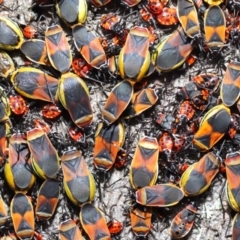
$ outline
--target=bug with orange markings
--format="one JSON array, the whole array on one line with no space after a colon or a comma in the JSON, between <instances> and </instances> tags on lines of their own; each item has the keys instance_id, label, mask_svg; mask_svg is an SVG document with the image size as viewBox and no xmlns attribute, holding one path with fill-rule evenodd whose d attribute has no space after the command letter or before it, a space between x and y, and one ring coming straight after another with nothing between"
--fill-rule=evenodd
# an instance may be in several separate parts
<instances>
[{"instance_id":1,"label":"bug with orange markings","mask_svg":"<svg viewBox=\"0 0 240 240\"><path fill-rule=\"evenodd\" d=\"M42 114L45 118L52 119L58 117L61 113L61 111L57 105L53 103L51 103L46 105L45 105L42 110Z\"/></svg>"},{"instance_id":2,"label":"bug with orange markings","mask_svg":"<svg viewBox=\"0 0 240 240\"><path fill-rule=\"evenodd\" d=\"M189 205L185 207L182 211L177 214L172 221L170 228L170 232L171 236L177 239L179 239L185 237L191 230L194 224L195 216L196 216L197 208L193 205L195 204L189 204Z\"/></svg>"},{"instance_id":3,"label":"bug with orange markings","mask_svg":"<svg viewBox=\"0 0 240 240\"><path fill-rule=\"evenodd\" d=\"M185 127L187 123L188 122L193 119L193 118L195 114L195 110L192 103L189 101L183 101L179 107L177 111L176 122L176 123L179 129L180 128Z\"/></svg>"},{"instance_id":4,"label":"bug with orange markings","mask_svg":"<svg viewBox=\"0 0 240 240\"><path fill-rule=\"evenodd\" d=\"M43 220L47 220L52 217L58 204L60 191L59 187L59 183L57 180L53 179L48 179L44 181L39 190L38 196L37 197L37 201L35 209L36 215L37 218Z\"/></svg>"},{"instance_id":5,"label":"bug with orange markings","mask_svg":"<svg viewBox=\"0 0 240 240\"><path fill-rule=\"evenodd\" d=\"M207 190L210 186L212 181L216 175L219 171L220 166L220 162L218 158L213 152L208 152L210 153L205 154L198 162L193 164L186 169L182 176L179 184L181 188L184 192L185 196L197 196L201 194Z\"/></svg>"},{"instance_id":6,"label":"bug with orange markings","mask_svg":"<svg viewBox=\"0 0 240 240\"><path fill-rule=\"evenodd\" d=\"M190 103L190 107L193 106L198 109L201 110L203 110L208 103L209 96L211 92L211 90L199 87L198 87L196 83L192 81L190 81L177 92L176 99L180 101L185 100ZM187 107L186 103L182 105L186 107Z\"/></svg>"},{"instance_id":7,"label":"bug with orange markings","mask_svg":"<svg viewBox=\"0 0 240 240\"><path fill-rule=\"evenodd\" d=\"M107 124L111 124L117 120L130 103L133 93L133 84L131 81L125 80L115 86L108 97L108 98L102 110L102 115Z\"/></svg>"},{"instance_id":8,"label":"bug with orange markings","mask_svg":"<svg viewBox=\"0 0 240 240\"><path fill-rule=\"evenodd\" d=\"M193 77L192 79L191 77L191 81L195 83L198 88L203 89L207 89L211 92L215 92L218 88L220 83L220 80L218 76L214 74L210 73L205 73Z\"/></svg>"},{"instance_id":9,"label":"bug with orange markings","mask_svg":"<svg viewBox=\"0 0 240 240\"><path fill-rule=\"evenodd\" d=\"M42 40L38 39L32 39L26 41L21 45L20 49L22 52L26 57L28 59L32 62L39 64L51 66L51 64L48 57L47 50L46 42Z\"/></svg>"},{"instance_id":10,"label":"bug with orange markings","mask_svg":"<svg viewBox=\"0 0 240 240\"><path fill-rule=\"evenodd\" d=\"M107 31L111 33L112 33L113 37L111 41L111 48L105 51L111 55L113 55L110 53L114 52L115 49L118 49L117 46L123 46L126 40L128 34L128 30L126 29L125 28L125 22L118 16L114 13L109 13L107 14L102 16L100 20L100 24L103 30Z\"/></svg>"},{"instance_id":11,"label":"bug with orange markings","mask_svg":"<svg viewBox=\"0 0 240 240\"><path fill-rule=\"evenodd\" d=\"M190 81L184 86L180 89L176 96L177 100L181 101L182 100L188 100L195 108L200 110L204 110L207 105L209 104L209 98L211 98L211 93L212 93L217 89L217 85L215 89L211 88L212 86L208 88L205 88L198 86L198 84L193 81ZM198 81L202 81L201 83L203 86L204 82L203 84L204 79L199 75L194 78L198 78L197 82Z\"/></svg>"},{"instance_id":12,"label":"bug with orange markings","mask_svg":"<svg viewBox=\"0 0 240 240\"><path fill-rule=\"evenodd\" d=\"M31 164L35 173L41 178L44 179L55 178L59 170L60 165L59 160L58 152L57 151L51 142L48 136L44 131L44 130L37 128L35 128L28 131L27 132L27 141L31 154Z\"/></svg>"},{"instance_id":13,"label":"bug with orange markings","mask_svg":"<svg viewBox=\"0 0 240 240\"><path fill-rule=\"evenodd\" d=\"M11 202L10 207L10 211L12 219L14 230L18 238L23 239L30 239L34 236L35 228L35 223L34 212L32 204L28 197L25 194L21 193L16 193Z\"/></svg>"},{"instance_id":14,"label":"bug with orange markings","mask_svg":"<svg viewBox=\"0 0 240 240\"><path fill-rule=\"evenodd\" d=\"M148 2L146 6L146 7L149 11L150 12L153 14L157 15L161 13L163 9L163 6L166 4L163 4L163 1L157 0L148 0Z\"/></svg>"},{"instance_id":15,"label":"bug with orange markings","mask_svg":"<svg viewBox=\"0 0 240 240\"><path fill-rule=\"evenodd\" d=\"M193 98L191 100L192 103L195 108L199 110L205 110L209 105L208 106L209 102L209 99L211 99L211 95L209 90L205 89L203 90L201 90L199 96L197 93L195 97L194 95Z\"/></svg>"},{"instance_id":16,"label":"bug with orange markings","mask_svg":"<svg viewBox=\"0 0 240 240\"><path fill-rule=\"evenodd\" d=\"M144 206L151 207L168 207L176 205L179 201L183 199L184 195L184 194L183 190L173 184L159 184L157 185L144 187L137 190L135 194L136 202Z\"/></svg>"},{"instance_id":17,"label":"bug with orange markings","mask_svg":"<svg viewBox=\"0 0 240 240\"><path fill-rule=\"evenodd\" d=\"M75 221L71 219L68 215L69 214L64 213L62 217L61 222L59 226L59 239L62 240L70 240L68 239L77 240L83 240L82 234L75 222Z\"/></svg>"},{"instance_id":18,"label":"bug with orange markings","mask_svg":"<svg viewBox=\"0 0 240 240\"><path fill-rule=\"evenodd\" d=\"M159 97L158 98L159 92L157 89L147 88L140 91L133 93L131 100L131 102L126 109L123 114L123 117L126 118L131 118L136 116L140 114L153 106L158 101Z\"/></svg>"},{"instance_id":19,"label":"bug with orange markings","mask_svg":"<svg viewBox=\"0 0 240 240\"><path fill-rule=\"evenodd\" d=\"M107 223L107 224L109 231L111 235L111 236L115 236L119 234L120 234L120 233L123 229L123 224L121 222L114 220L112 220Z\"/></svg>"},{"instance_id":20,"label":"bug with orange markings","mask_svg":"<svg viewBox=\"0 0 240 240\"><path fill-rule=\"evenodd\" d=\"M205 13L204 18L204 26L205 38L206 44L210 51L210 52L214 52L216 53L220 51L224 45L225 44L226 24L225 14L219 6L218 6L213 5L209 7Z\"/></svg>"},{"instance_id":21,"label":"bug with orange markings","mask_svg":"<svg viewBox=\"0 0 240 240\"><path fill-rule=\"evenodd\" d=\"M172 147L173 152L178 153L183 147L186 141L185 136L182 135L180 136L173 135L173 149Z\"/></svg>"},{"instance_id":22,"label":"bug with orange markings","mask_svg":"<svg viewBox=\"0 0 240 240\"><path fill-rule=\"evenodd\" d=\"M131 224L131 228L135 236L139 237L140 238L146 237L149 233L151 229L152 212L152 208L150 207L144 207L144 210L143 207L141 205L137 205L137 206L130 210L130 216Z\"/></svg>"},{"instance_id":23,"label":"bug with orange markings","mask_svg":"<svg viewBox=\"0 0 240 240\"><path fill-rule=\"evenodd\" d=\"M177 6L177 12L178 18L186 34L191 38L195 38L195 37L200 35L200 25L199 23L197 11L192 0L179 0Z\"/></svg>"},{"instance_id":24,"label":"bug with orange markings","mask_svg":"<svg viewBox=\"0 0 240 240\"><path fill-rule=\"evenodd\" d=\"M81 205L86 202L93 201L95 194L96 189L95 182L93 176L89 170L87 164L86 164L81 152L73 148L71 148L64 152L62 157L61 162L63 174L63 179L64 189L69 199L76 205L82 206ZM79 189L79 184L81 181L81 186Z\"/></svg>"},{"instance_id":25,"label":"bug with orange markings","mask_svg":"<svg viewBox=\"0 0 240 240\"><path fill-rule=\"evenodd\" d=\"M202 151L206 151L212 148L225 134L228 130L231 119L230 118L230 109L221 104L214 107L209 110L204 116L200 123L200 124L198 131L194 134L193 142L194 146L195 146Z\"/></svg>"},{"instance_id":26,"label":"bug with orange markings","mask_svg":"<svg viewBox=\"0 0 240 240\"><path fill-rule=\"evenodd\" d=\"M91 240L97 240L95 239L102 240L109 240L111 239L111 235L108 228L106 220L101 210L94 206L94 205L90 203L86 203L82 205L80 213L80 221L82 226L84 230L87 234L90 239Z\"/></svg>"},{"instance_id":27,"label":"bug with orange markings","mask_svg":"<svg viewBox=\"0 0 240 240\"><path fill-rule=\"evenodd\" d=\"M10 95L9 98L9 105L12 112L17 115L25 115L28 111L29 109L27 105L25 100L19 95Z\"/></svg>"},{"instance_id":28,"label":"bug with orange markings","mask_svg":"<svg viewBox=\"0 0 240 240\"><path fill-rule=\"evenodd\" d=\"M239 99L240 93L240 62L233 61L235 62L230 62L228 65L221 85L220 96L225 106L230 107L235 104L235 102Z\"/></svg>"},{"instance_id":29,"label":"bug with orange markings","mask_svg":"<svg viewBox=\"0 0 240 240\"><path fill-rule=\"evenodd\" d=\"M37 32L37 30L31 25L27 25L29 26L24 27L23 32L23 34L25 37L30 39L36 36Z\"/></svg>"},{"instance_id":30,"label":"bug with orange markings","mask_svg":"<svg viewBox=\"0 0 240 240\"><path fill-rule=\"evenodd\" d=\"M9 186L13 191L18 192L27 193L28 190L32 188L35 182L35 177L31 171L30 170L31 168L30 151L27 144L27 140L25 134L23 133L15 133L10 137L9 144L9 156L5 164L4 169L5 178Z\"/></svg>"},{"instance_id":31,"label":"bug with orange markings","mask_svg":"<svg viewBox=\"0 0 240 240\"><path fill-rule=\"evenodd\" d=\"M107 59L106 54L98 38L89 30L84 26L80 24L76 24L72 29L74 42L77 49L78 49L82 56L87 62L89 64L94 68L99 69L107 65Z\"/></svg>"},{"instance_id":32,"label":"bug with orange markings","mask_svg":"<svg viewBox=\"0 0 240 240\"><path fill-rule=\"evenodd\" d=\"M110 45L111 47L112 48L108 49L108 51L109 55L112 55L116 53L114 52L118 52L120 48L118 47L123 47L126 41L129 31L126 29L123 30L119 30L112 39L111 45Z\"/></svg>"},{"instance_id":33,"label":"bug with orange markings","mask_svg":"<svg viewBox=\"0 0 240 240\"><path fill-rule=\"evenodd\" d=\"M95 167L100 171L106 172L112 168L116 160L117 155L120 149L123 145L125 140L125 130L123 125L120 121L120 123L114 123L107 127L102 124L104 123L99 123L95 136L95 143L93 156L94 162Z\"/></svg>"},{"instance_id":34,"label":"bug with orange markings","mask_svg":"<svg viewBox=\"0 0 240 240\"><path fill-rule=\"evenodd\" d=\"M148 29L140 26L136 26L131 28L129 32L125 43L121 50L119 55L118 62L120 76L124 79L128 79L136 82L141 80L147 73L150 66L150 56L149 49L150 39L150 34ZM134 61L134 65L132 64Z\"/></svg>"},{"instance_id":35,"label":"bug with orange markings","mask_svg":"<svg viewBox=\"0 0 240 240\"><path fill-rule=\"evenodd\" d=\"M69 128L68 132L71 139L75 141L80 142L84 140L85 136L84 135L84 131L83 133L82 129L79 128L75 126L76 127L73 127Z\"/></svg>"},{"instance_id":36,"label":"bug with orange markings","mask_svg":"<svg viewBox=\"0 0 240 240\"><path fill-rule=\"evenodd\" d=\"M72 63L72 68L75 74L76 74L80 77L83 77L88 78L89 74L91 74L92 66L86 62L83 58L75 58Z\"/></svg>"},{"instance_id":37,"label":"bug with orange markings","mask_svg":"<svg viewBox=\"0 0 240 240\"><path fill-rule=\"evenodd\" d=\"M51 131L50 127L43 119L39 118L35 118L31 121L33 122L33 126L34 128L38 128L42 130L46 133L50 133L50 129Z\"/></svg>"},{"instance_id":38,"label":"bug with orange markings","mask_svg":"<svg viewBox=\"0 0 240 240\"><path fill-rule=\"evenodd\" d=\"M129 156L129 145L131 140L129 139L132 137L128 136L126 138L126 142L124 144L124 148L126 149L121 148L117 154L116 160L114 164L115 168L117 168L119 170L123 168L130 159Z\"/></svg>"},{"instance_id":39,"label":"bug with orange markings","mask_svg":"<svg viewBox=\"0 0 240 240\"><path fill-rule=\"evenodd\" d=\"M174 8L165 7L168 1L153 0L149 0L147 4L146 3L146 8L142 8L140 11L140 13L142 17L145 21L150 22L150 21L154 23L155 20L153 19L156 19L158 23L164 26L170 26L178 23L179 21L177 15L176 9Z\"/></svg>"},{"instance_id":40,"label":"bug with orange markings","mask_svg":"<svg viewBox=\"0 0 240 240\"><path fill-rule=\"evenodd\" d=\"M118 62L118 56L114 55L114 56L109 57L107 64L108 64L109 71L113 74L119 75Z\"/></svg>"},{"instance_id":41,"label":"bug with orange markings","mask_svg":"<svg viewBox=\"0 0 240 240\"><path fill-rule=\"evenodd\" d=\"M58 85L58 97L63 106L68 112L74 124L80 128L83 127L90 125L93 119L93 112L92 107L90 101L89 91L87 86L85 82L79 77L75 74L69 72L62 75Z\"/></svg>"},{"instance_id":42,"label":"bug with orange markings","mask_svg":"<svg viewBox=\"0 0 240 240\"><path fill-rule=\"evenodd\" d=\"M100 20L100 24L102 28L106 30L113 31L115 33L119 31L120 29L121 31L122 26L120 24L120 18L114 13L109 13L107 14L102 16Z\"/></svg>"},{"instance_id":43,"label":"bug with orange markings","mask_svg":"<svg viewBox=\"0 0 240 240\"><path fill-rule=\"evenodd\" d=\"M143 8L138 12L140 12L142 19L147 22L154 21L153 18L153 14Z\"/></svg>"},{"instance_id":44,"label":"bug with orange markings","mask_svg":"<svg viewBox=\"0 0 240 240\"><path fill-rule=\"evenodd\" d=\"M231 139L234 139L235 136L240 129L239 122L240 124L240 116L237 114L231 114L231 120L228 131L228 134Z\"/></svg>"},{"instance_id":45,"label":"bug with orange markings","mask_svg":"<svg viewBox=\"0 0 240 240\"><path fill-rule=\"evenodd\" d=\"M117 155L116 162L115 160L114 166L118 169L120 169L124 167L128 159L128 154L125 150L121 149L120 150Z\"/></svg>"},{"instance_id":46,"label":"bug with orange markings","mask_svg":"<svg viewBox=\"0 0 240 240\"><path fill-rule=\"evenodd\" d=\"M57 70L62 73L64 73L68 71L72 63L72 54L67 39L63 30L59 25L56 25L48 27L45 33L45 39L48 56L52 66Z\"/></svg>"},{"instance_id":47,"label":"bug with orange markings","mask_svg":"<svg viewBox=\"0 0 240 240\"><path fill-rule=\"evenodd\" d=\"M11 77L11 81L15 90L20 94L25 97L36 100L41 100L49 102L54 102L56 98L56 96L58 85L58 79L55 78L38 69L30 67L23 67L14 72Z\"/></svg>"},{"instance_id":48,"label":"bug with orange markings","mask_svg":"<svg viewBox=\"0 0 240 240\"><path fill-rule=\"evenodd\" d=\"M225 162L226 169L227 183L225 187L225 192L227 200L227 201L232 209L237 212L239 212L240 208L239 190L240 186L239 167L240 169L240 152L238 151L227 153Z\"/></svg>"},{"instance_id":49,"label":"bug with orange markings","mask_svg":"<svg viewBox=\"0 0 240 240\"><path fill-rule=\"evenodd\" d=\"M191 53L193 49L193 45L189 42L183 28L179 28L173 32L174 33L169 36L168 36L161 41L156 47L156 51L152 54L152 58L155 63L156 67L156 69L160 72L166 72L171 71L181 66L186 60ZM174 58L170 56L172 56L177 56ZM167 57L168 61L165 61Z\"/></svg>"},{"instance_id":50,"label":"bug with orange markings","mask_svg":"<svg viewBox=\"0 0 240 240\"><path fill-rule=\"evenodd\" d=\"M139 141L136 148L130 168L130 178L131 188L136 189L147 186L151 186L155 184L157 179L158 173L158 165L159 147L157 139L151 136L146 136L139 140Z\"/></svg>"},{"instance_id":51,"label":"bug with orange markings","mask_svg":"<svg viewBox=\"0 0 240 240\"><path fill-rule=\"evenodd\" d=\"M165 7L163 8L161 13L157 14L156 18L159 24L166 26L169 26L177 24L179 21L177 15L176 9L175 8L171 8Z\"/></svg>"},{"instance_id":52,"label":"bug with orange markings","mask_svg":"<svg viewBox=\"0 0 240 240\"><path fill-rule=\"evenodd\" d=\"M147 26L147 28L149 32L150 36L149 34L149 43L151 46L155 43L158 38L158 37L154 28L150 25L151 26ZM148 70L145 76L149 76L155 69L155 66L153 70L151 70L153 63L151 62L150 62L150 65Z\"/></svg>"},{"instance_id":53,"label":"bug with orange markings","mask_svg":"<svg viewBox=\"0 0 240 240\"><path fill-rule=\"evenodd\" d=\"M167 161L169 162L173 159L171 159L172 155L172 151L174 146L174 140L171 135L167 132L164 132L160 137L158 141L159 147L159 152L165 156Z\"/></svg>"},{"instance_id":54,"label":"bug with orange markings","mask_svg":"<svg viewBox=\"0 0 240 240\"><path fill-rule=\"evenodd\" d=\"M193 65L197 60L197 57L193 55L190 55L186 60L186 62L188 66L189 67Z\"/></svg>"}]
</instances>

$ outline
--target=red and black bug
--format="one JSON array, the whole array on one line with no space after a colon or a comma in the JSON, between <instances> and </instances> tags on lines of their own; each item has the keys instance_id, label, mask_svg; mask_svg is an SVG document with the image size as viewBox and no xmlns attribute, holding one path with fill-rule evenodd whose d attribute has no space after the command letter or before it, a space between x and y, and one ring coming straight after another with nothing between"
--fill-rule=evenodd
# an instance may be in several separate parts
<instances>
[{"instance_id":1,"label":"red and black bug","mask_svg":"<svg viewBox=\"0 0 240 240\"><path fill-rule=\"evenodd\" d=\"M160 14L161 13L163 9L163 5L160 0L148 0L148 2L147 6L146 6L149 11L150 12L156 15Z\"/></svg>"},{"instance_id":2,"label":"red and black bug","mask_svg":"<svg viewBox=\"0 0 240 240\"><path fill-rule=\"evenodd\" d=\"M119 234L122 230L123 228L123 224L121 222L114 220L112 220L107 223L107 224L109 231L111 235L115 235Z\"/></svg>"},{"instance_id":3,"label":"red and black bug","mask_svg":"<svg viewBox=\"0 0 240 240\"><path fill-rule=\"evenodd\" d=\"M25 113L27 113L29 109L24 99L19 95L10 95L9 98L9 104L11 111L17 115L27 114Z\"/></svg>"},{"instance_id":4,"label":"red and black bug","mask_svg":"<svg viewBox=\"0 0 240 240\"><path fill-rule=\"evenodd\" d=\"M50 127L43 119L39 118L35 118L34 120L33 118L33 124L34 128L37 128L42 130L46 133L50 133Z\"/></svg>"},{"instance_id":5,"label":"red and black bug","mask_svg":"<svg viewBox=\"0 0 240 240\"><path fill-rule=\"evenodd\" d=\"M122 18L121 18L114 13L109 13L107 14L102 16L100 20L100 24L103 29L112 33L113 33L114 37L113 43L116 44L121 45L119 44L121 41L122 45L123 45L126 39L128 32L128 30L124 28L126 27L125 21L122 21Z\"/></svg>"},{"instance_id":6,"label":"red and black bug","mask_svg":"<svg viewBox=\"0 0 240 240\"><path fill-rule=\"evenodd\" d=\"M167 161L171 161L171 156L174 144L174 141L172 137L169 133L165 132L165 134L164 132L158 141L159 145L159 152L165 155Z\"/></svg>"},{"instance_id":7,"label":"red and black bug","mask_svg":"<svg viewBox=\"0 0 240 240\"><path fill-rule=\"evenodd\" d=\"M114 166L118 169L122 168L124 166L128 159L128 153L122 149L121 148L117 155L116 162L115 160Z\"/></svg>"},{"instance_id":8,"label":"red and black bug","mask_svg":"<svg viewBox=\"0 0 240 240\"><path fill-rule=\"evenodd\" d=\"M23 32L23 34L25 37L30 39L35 37L37 33L37 30L31 25L27 25L29 26L24 27Z\"/></svg>"},{"instance_id":9,"label":"red and black bug","mask_svg":"<svg viewBox=\"0 0 240 240\"><path fill-rule=\"evenodd\" d=\"M178 153L183 147L186 141L184 136L182 135L177 137L176 135L173 135L173 142L174 142L172 150L174 151L172 152Z\"/></svg>"},{"instance_id":10,"label":"red and black bug","mask_svg":"<svg viewBox=\"0 0 240 240\"><path fill-rule=\"evenodd\" d=\"M204 73L206 74L201 74L196 76L191 79L191 81L195 83L198 88L203 89L207 89L211 91L212 92L217 91L215 90L219 87L220 81L219 77L217 75L209 73Z\"/></svg>"},{"instance_id":11,"label":"red and black bug","mask_svg":"<svg viewBox=\"0 0 240 240\"><path fill-rule=\"evenodd\" d=\"M83 58L75 58L72 63L72 68L75 74L76 74L80 77L88 77L88 75L91 71L92 70L92 66L86 62Z\"/></svg>"},{"instance_id":12,"label":"red and black bug","mask_svg":"<svg viewBox=\"0 0 240 240\"><path fill-rule=\"evenodd\" d=\"M170 26L178 23L179 21L177 17L176 9L175 8L171 8L165 7L162 10L162 12L156 16L157 21L162 25L166 26Z\"/></svg>"},{"instance_id":13,"label":"red and black bug","mask_svg":"<svg viewBox=\"0 0 240 240\"><path fill-rule=\"evenodd\" d=\"M58 117L61 113L61 111L55 104L51 103L52 104L48 104L44 106L42 110L42 114L45 118L52 119Z\"/></svg>"},{"instance_id":14,"label":"red and black bug","mask_svg":"<svg viewBox=\"0 0 240 240\"><path fill-rule=\"evenodd\" d=\"M185 126L187 122L193 118L195 113L195 110L191 102L189 101L186 101L182 102L177 111L176 124L177 122L178 127L183 126Z\"/></svg>"},{"instance_id":15,"label":"red and black bug","mask_svg":"<svg viewBox=\"0 0 240 240\"><path fill-rule=\"evenodd\" d=\"M231 114L231 118L229 128L228 133L231 139L233 139L235 136L238 130L239 131L240 129L240 125L239 127L240 121L240 116L236 114Z\"/></svg>"},{"instance_id":16,"label":"red and black bug","mask_svg":"<svg viewBox=\"0 0 240 240\"><path fill-rule=\"evenodd\" d=\"M171 236L177 239L179 239L185 237L191 230L194 224L195 216L196 216L197 208L193 205L195 204L190 204L187 206L180 212L176 215L171 224L170 231Z\"/></svg>"},{"instance_id":17,"label":"red and black bug","mask_svg":"<svg viewBox=\"0 0 240 240\"><path fill-rule=\"evenodd\" d=\"M68 132L71 139L75 141L80 142L82 139L83 141L84 135L83 130L75 126L70 128L69 128Z\"/></svg>"}]
</instances>

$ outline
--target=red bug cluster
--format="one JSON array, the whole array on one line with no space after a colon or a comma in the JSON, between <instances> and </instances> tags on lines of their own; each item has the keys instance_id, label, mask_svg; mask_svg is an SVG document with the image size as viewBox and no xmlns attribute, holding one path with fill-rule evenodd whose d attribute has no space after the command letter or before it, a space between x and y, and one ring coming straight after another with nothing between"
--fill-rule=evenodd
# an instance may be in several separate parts
<instances>
[{"instance_id":1,"label":"red bug cluster","mask_svg":"<svg viewBox=\"0 0 240 240\"><path fill-rule=\"evenodd\" d=\"M71 127L68 132L71 139L77 142L83 141L82 140L84 136L84 134L82 130L76 127Z\"/></svg>"},{"instance_id":2,"label":"red bug cluster","mask_svg":"<svg viewBox=\"0 0 240 240\"><path fill-rule=\"evenodd\" d=\"M114 51L113 49L117 47L117 48L123 46L126 40L128 34L128 30L125 27L125 22L118 16L114 13L108 13L110 14L103 15L100 20L100 24L103 30L111 34L112 36L111 40L102 39L101 42L101 43L105 49L111 49L111 53L115 52Z\"/></svg>"},{"instance_id":3,"label":"red bug cluster","mask_svg":"<svg viewBox=\"0 0 240 240\"><path fill-rule=\"evenodd\" d=\"M167 1L153 0L149 0L147 6L146 4L147 11L143 9L140 10L140 12L142 16L143 19L148 22L152 20L152 19L156 19L158 23L164 26L170 26L178 23L178 17L177 19L176 9L174 8L165 7L165 5L169 2Z\"/></svg>"},{"instance_id":4,"label":"red bug cluster","mask_svg":"<svg viewBox=\"0 0 240 240\"><path fill-rule=\"evenodd\" d=\"M90 72L92 69L91 65L88 64L84 59L79 57L79 58L74 59L72 63L72 68L75 74L76 74L80 77L87 77Z\"/></svg>"}]
</instances>

